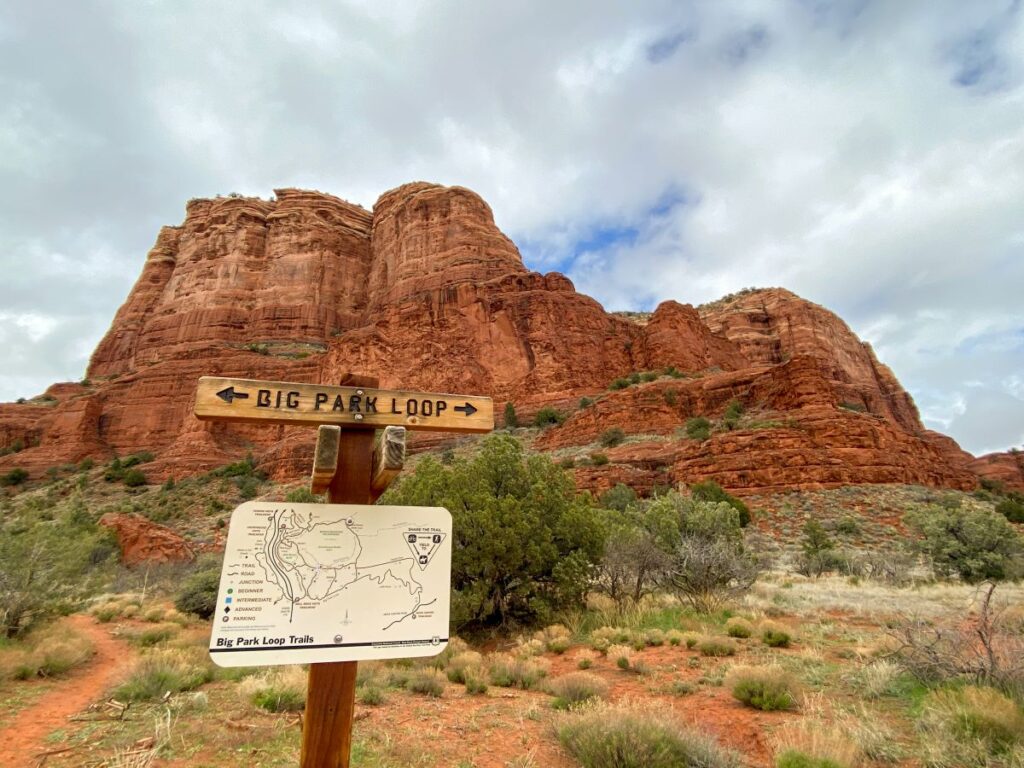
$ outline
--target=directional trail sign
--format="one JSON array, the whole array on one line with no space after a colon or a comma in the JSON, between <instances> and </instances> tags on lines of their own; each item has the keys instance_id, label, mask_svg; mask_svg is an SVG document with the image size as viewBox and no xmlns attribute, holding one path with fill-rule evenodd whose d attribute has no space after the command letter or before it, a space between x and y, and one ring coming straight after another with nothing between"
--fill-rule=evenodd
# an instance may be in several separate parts
<instances>
[{"instance_id":1,"label":"directional trail sign","mask_svg":"<svg viewBox=\"0 0 1024 768\"><path fill-rule=\"evenodd\" d=\"M338 424L349 427L377 427L394 425L423 430L459 432L490 432L494 425L492 400L486 397L390 390L352 386L333 386L214 377L200 377L197 391L195 413L199 419L244 422L264 422L298 425Z\"/></svg>"},{"instance_id":2,"label":"directional trail sign","mask_svg":"<svg viewBox=\"0 0 1024 768\"><path fill-rule=\"evenodd\" d=\"M211 657L220 667L256 666L432 656L442 652L448 641L452 531L451 516L444 508L253 501L242 504L232 513L210 646Z\"/></svg>"}]
</instances>

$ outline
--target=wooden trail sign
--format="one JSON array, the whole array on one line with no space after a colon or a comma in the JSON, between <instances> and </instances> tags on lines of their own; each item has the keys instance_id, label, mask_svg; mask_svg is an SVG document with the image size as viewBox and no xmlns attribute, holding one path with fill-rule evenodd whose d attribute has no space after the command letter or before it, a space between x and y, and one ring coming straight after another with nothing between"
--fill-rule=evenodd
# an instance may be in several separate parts
<instances>
[{"instance_id":1,"label":"wooden trail sign","mask_svg":"<svg viewBox=\"0 0 1024 768\"><path fill-rule=\"evenodd\" d=\"M379 427L394 425L419 430L461 432L490 432L494 425L492 400L486 397L380 389L353 385L334 386L212 377L201 377L197 389L195 414L199 419L241 422L266 422L280 424L317 426L321 424L335 424L347 427Z\"/></svg>"},{"instance_id":2,"label":"wooden trail sign","mask_svg":"<svg viewBox=\"0 0 1024 768\"><path fill-rule=\"evenodd\" d=\"M490 432L494 426L491 398L377 389L376 377L348 375L339 387L202 376L197 390L195 415L201 419L320 427L311 481L316 491L326 490L329 504L373 504L401 468L404 459L405 433L401 428L459 432ZM350 759L357 662L311 663L303 728L300 768L348 768ZM379 427L388 427L375 446L374 430Z\"/></svg>"}]
</instances>

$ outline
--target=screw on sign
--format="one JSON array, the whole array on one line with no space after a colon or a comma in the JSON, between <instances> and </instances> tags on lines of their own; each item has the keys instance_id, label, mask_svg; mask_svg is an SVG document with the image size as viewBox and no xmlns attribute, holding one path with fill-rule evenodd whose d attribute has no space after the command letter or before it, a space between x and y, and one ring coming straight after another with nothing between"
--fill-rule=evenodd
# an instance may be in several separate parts
<instances>
[{"instance_id":1,"label":"screw on sign","mask_svg":"<svg viewBox=\"0 0 1024 768\"><path fill-rule=\"evenodd\" d=\"M338 386L214 377L199 378L194 415L203 420L317 426L318 436L310 485L314 493L326 492L329 504L371 505L400 471L405 455L405 429L475 433L491 432L494 425L492 400L485 397L379 389L375 377L347 375ZM351 661L310 664L300 768L349 768L357 661ZM420 529L408 532L405 539L418 568L427 573L441 546L450 558L450 539L436 527L432 531ZM407 617L420 625L431 612L426 606L412 610ZM348 632L323 639L326 646L346 647ZM447 637L447 627L443 636L433 635L426 641L436 654ZM280 641L285 645L306 643L311 634ZM360 524L352 515L343 521L354 533ZM223 622L230 626L231 606L225 604ZM374 430L386 427L375 446ZM251 561L246 553L239 561L251 567ZM291 597L289 607L293 615L296 600ZM285 537L293 534L283 525Z\"/></svg>"}]
</instances>

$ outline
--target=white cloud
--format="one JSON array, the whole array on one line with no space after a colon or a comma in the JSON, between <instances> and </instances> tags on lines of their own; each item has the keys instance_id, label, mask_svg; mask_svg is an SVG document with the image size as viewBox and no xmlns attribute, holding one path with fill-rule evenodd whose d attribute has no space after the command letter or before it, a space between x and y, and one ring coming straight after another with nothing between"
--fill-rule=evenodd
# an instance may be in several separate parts
<instances>
[{"instance_id":1,"label":"white cloud","mask_svg":"<svg viewBox=\"0 0 1024 768\"><path fill-rule=\"evenodd\" d=\"M1024 261L1024 27L1019 6L1010 2L877 3L852 0L783 3L616 2L487 4L366 2L281 4L253 1L245 10L199 2L91 7L27 3L0 11L0 86L6 95L0 140L0 261L11 282L0 286L0 310L56 319L43 344L64 378L81 376L82 348L97 338L126 294L161 223L177 223L189 197L237 191L265 196L277 186L308 186L370 206L383 190L415 178L468 186L481 193L534 268L564 268L579 286L612 308L645 308L666 297L697 303L747 285L782 285L835 310L870 342L917 398L927 423L946 428L973 451L1011 439L985 403L1021 400ZM23 353L0 352L0 396L24 395Z\"/></svg>"}]
</instances>

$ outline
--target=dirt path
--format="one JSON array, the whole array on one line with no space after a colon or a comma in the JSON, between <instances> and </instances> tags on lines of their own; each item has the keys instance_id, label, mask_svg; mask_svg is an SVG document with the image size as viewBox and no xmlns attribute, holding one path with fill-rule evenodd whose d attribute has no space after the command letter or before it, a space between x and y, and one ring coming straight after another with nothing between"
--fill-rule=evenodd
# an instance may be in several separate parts
<instances>
[{"instance_id":1,"label":"dirt path","mask_svg":"<svg viewBox=\"0 0 1024 768\"><path fill-rule=\"evenodd\" d=\"M96 624L94 618L84 615L74 615L64 620L65 625L89 637L95 646L95 655L89 663L71 673L52 690L31 706L19 713L0 733L0 765L4 768L30 768L38 763L38 753L60 746L43 744L47 735L66 725L69 717L79 713L103 695L135 656L124 643L111 637L106 628Z\"/></svg>"}]
</instances>

